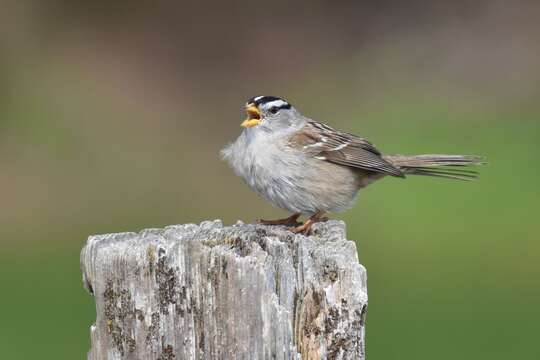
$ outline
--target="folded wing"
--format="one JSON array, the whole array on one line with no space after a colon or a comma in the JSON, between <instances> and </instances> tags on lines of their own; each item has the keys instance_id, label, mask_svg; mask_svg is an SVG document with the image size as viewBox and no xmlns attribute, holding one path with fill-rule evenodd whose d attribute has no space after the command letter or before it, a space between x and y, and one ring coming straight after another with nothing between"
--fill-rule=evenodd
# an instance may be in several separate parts
<instances>
[{"instance_id":1,"label":"folded wing","mask_svg":"<svg viewBox=\"0 0 540 360\"><path fill-rule=\"evenodd\" d=\"M298 147L307 153L318 159L344 166L381 173L392 176L400 177L404 177L403 173L400 169L384 159L379 151L368 141L352 134L336 130L324 124L312 121L307 123L302 129L291 138L290 145Z\"/></svg>"}]
</instances>

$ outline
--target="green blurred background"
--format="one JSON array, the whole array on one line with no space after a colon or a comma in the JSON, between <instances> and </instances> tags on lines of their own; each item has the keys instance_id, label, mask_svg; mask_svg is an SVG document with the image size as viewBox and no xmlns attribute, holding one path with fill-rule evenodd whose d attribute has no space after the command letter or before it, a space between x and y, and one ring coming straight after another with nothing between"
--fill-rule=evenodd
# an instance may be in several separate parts
<instances>
[{"instance_id":1,"label":"green blurred background","mask_svg":"<svg viewBox=\"0 0 540 360\"><path fill-rule=\"evenodd\" d=\"M229 225L237 219L271 218L285 215L256 197L218 158L219 149L239 135L245 99L260 94L286 97L306 115L368 138L385 153L459 153L487 155L490 165L481 168L481 179L473 184L426 178L386 179L363 191L354 209L334 217L347 221L349 238L356 240L361 260L368 270L370 303L367 327L367 351L369 359L540 359L540 272L539 169L540 139L540 6L538 1L288 1L143 1L3 0L0 15L0 181L2 200L0 223L0 309L0 359L82 359L89 348L89 327L95 317L93 298L81 288L78 254L89 234L124 231L221 218Z\"/></svg>"}]
</instances>

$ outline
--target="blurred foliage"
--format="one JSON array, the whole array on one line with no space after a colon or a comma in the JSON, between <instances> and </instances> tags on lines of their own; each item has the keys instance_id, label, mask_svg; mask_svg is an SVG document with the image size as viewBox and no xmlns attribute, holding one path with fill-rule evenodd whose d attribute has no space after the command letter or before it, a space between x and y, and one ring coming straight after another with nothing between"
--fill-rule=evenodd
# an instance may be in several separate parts
<instances>
[{"instance_id":1,"label":"blurred foliage","mask_svg":"<svg viewBox=\"0 0 540 360\"><path fill-rule=\"evenodd\" d=\"M394 6L395 2L344 2L339 7L328 1L264 4L249 2L210 3L170 2L129 2L9 1L0 17L0 185L4 205L0 210L0 284L4 295L0 301L5 313L0 328L0 359L81 359L89 347L89 327L95 317L93 300L81 287L78 255L88 234L125 231L221 217L226 223L284 215L256 197L218 158L219 149L239 135L243 101L259 93L286 97L307 115L367 138L385 153L466 153L487 155L490 164L481 168L481 179L473 184L426 178L386 179L362 191L354 210L335 216L348 222L349 237L357 242L361 261L368 269L370 302L367 333L367 356L376 359L476 359L539 358L536 336L539 332L539 190L540 171L536 164L539 152L540 118L540 37L537 2L474 1L442 2L413 1L410 6Z\"/></svg>"}]
</instances>

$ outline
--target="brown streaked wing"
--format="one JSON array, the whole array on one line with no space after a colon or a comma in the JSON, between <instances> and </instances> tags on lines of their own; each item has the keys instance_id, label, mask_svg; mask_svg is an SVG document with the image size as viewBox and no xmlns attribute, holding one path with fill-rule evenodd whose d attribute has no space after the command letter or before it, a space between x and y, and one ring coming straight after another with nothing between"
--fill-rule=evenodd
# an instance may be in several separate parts
<instances>
[{"instance_id":1,"label":"brown streaked wing","mask_svg":"<svg viewBox=\"0 0 540 360\"><path fill-rule=\"evenodd\" d=\"M405 177L401 170L382 158L380 152L369 141L352 134L336 130L324 124L317 122L308 122L302 129L291 138L290 143L291 143L317 158L340 165L382 173L393 176L400 177Z\"/></svg>"}]
</instances>

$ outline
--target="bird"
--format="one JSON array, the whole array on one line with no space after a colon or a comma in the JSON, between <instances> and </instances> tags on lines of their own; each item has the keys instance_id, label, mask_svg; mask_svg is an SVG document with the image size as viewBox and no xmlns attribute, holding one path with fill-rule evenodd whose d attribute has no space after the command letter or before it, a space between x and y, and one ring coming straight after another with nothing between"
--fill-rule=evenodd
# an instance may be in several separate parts
<instances>
[{"instance_id":1,"label":"bird","mask_svg":"<svg viewBox=\"0 0 540 360\"><path fill-rule=\"evenodd\" d=\"M410 175L431 176L459 180L471 180L477 177L478 173L463 167L485 163L484 157L473 155L447 155L437 154L415 155L383 155L370 141L356 135L335 129L323 123L311 119L303 115L287 101L279 97L262 95L250 98L245 104L246 119L241 123L243 129L239 137L221 150L221 157L252 190L275 206L289 212L289 217L276 220L257 220L259 224L288 226L293 233L309 234L314 223L328 220L327 214L342 212L352 207L359 191L374 182L386 177L405 178ZM297 220L303 215L308 219L303 223Z\"/></svg>"}]
</instances>

